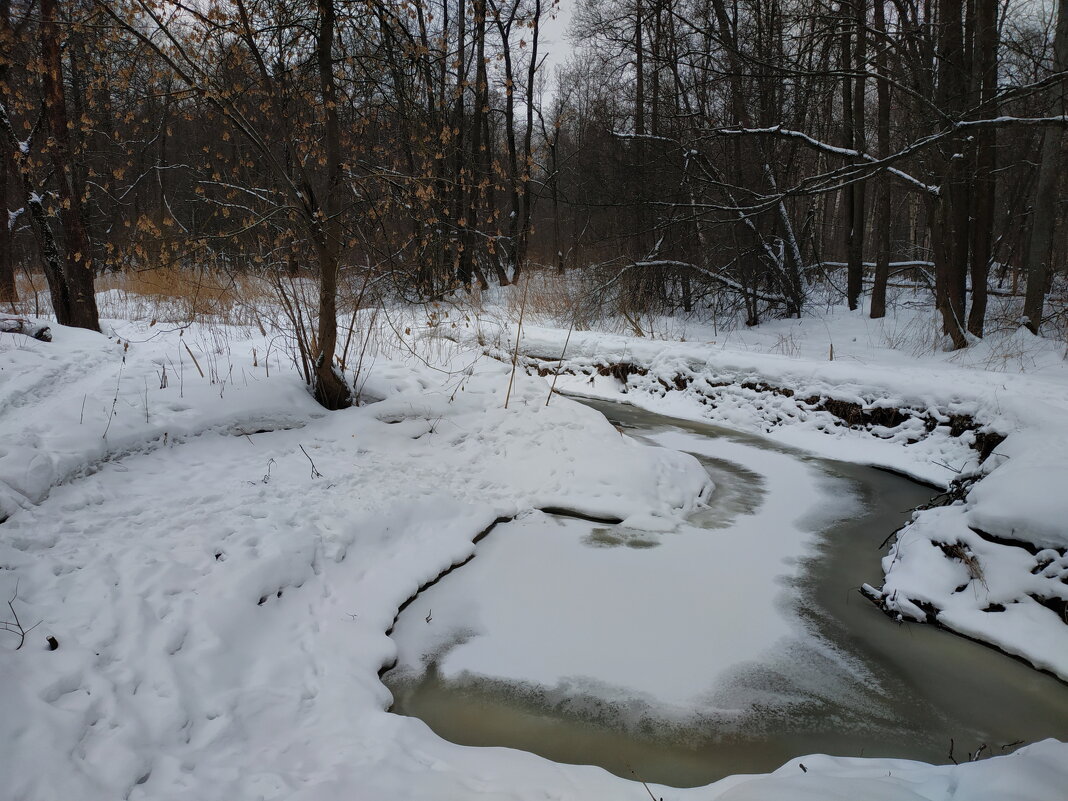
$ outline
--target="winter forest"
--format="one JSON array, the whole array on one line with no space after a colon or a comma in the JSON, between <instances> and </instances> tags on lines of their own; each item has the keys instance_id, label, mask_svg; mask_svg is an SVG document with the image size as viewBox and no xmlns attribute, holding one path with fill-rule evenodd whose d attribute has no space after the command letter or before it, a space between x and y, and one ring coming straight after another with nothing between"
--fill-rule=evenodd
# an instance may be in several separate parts
<instances>
[{"instance_id":1,"label":"winter forest","mask_svg":"<svg viewBox=\"0 0 1068 801\"><path fill-rule=\"evenodd\" d=\"M1068 780L1068 32L1062 0L0 0L0 709L0 799L519 799L1059 801Z\"/></svg>"}]
</instances>

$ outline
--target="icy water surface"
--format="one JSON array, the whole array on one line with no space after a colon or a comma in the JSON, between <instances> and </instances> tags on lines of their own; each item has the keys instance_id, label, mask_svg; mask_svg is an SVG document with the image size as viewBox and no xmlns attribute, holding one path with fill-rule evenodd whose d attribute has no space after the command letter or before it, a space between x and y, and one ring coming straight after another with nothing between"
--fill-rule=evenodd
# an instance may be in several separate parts
<instances>
[{"instance_id":1,"label":"icy water surface","mask_svg":"<svg viewBox=\"0 0 1068 801\"><path fill-rule=\"evenodd\" d=\"M600 765L619 775L676 786L698 786L730 774L771 771L792 757L812 753L948 761L951 739L958 760L985 744L984 755L1002 753L1044 737L1068 738L1068 686L1005 655L926 625L894 624L855 591L863 581L879 583L879 543L935 491L881 470L811 458L729 430L671 419L617 404L589 402L633 436L697 454L718 487L710 504L679 532L655 533L537 514L500 526L478 546L476 559L418 596L397 621L398 666L383 677L396 698L392 711L421 718L446 739L465 745L518 747L560 762Z\"/></svg>"}]
</instances>

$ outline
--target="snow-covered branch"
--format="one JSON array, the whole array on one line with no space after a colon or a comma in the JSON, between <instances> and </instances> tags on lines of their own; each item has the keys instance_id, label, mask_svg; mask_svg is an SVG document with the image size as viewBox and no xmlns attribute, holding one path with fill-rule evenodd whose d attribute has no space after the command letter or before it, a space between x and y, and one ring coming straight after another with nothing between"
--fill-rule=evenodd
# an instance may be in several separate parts
<instances>
[{"instance_id":1,"label":"snow-covered branch","mask_svg":"<svg viewBox=\"0 0 1068 801\"><path fill-rule=\"evenodd\" d=\"M787 303L788 299L780 295L764 292L746 287L739 282L717 272L693 263L666 259L633 262L632 268L663 268L686 269L692 270L708 277L723 285L743 293L771 303Z\"/></svg>"},{"instance_id":2,"label":"snow-covered branch","mask_svg":"<svg viewBox=\"0 0 1068 801\"><path fill-rule=\"evenodd\" d=\"M881 159L866 153L853 149L830 144L803 132L776 125L763 128L721 128L710 132L714 136L771 135L798 140L812 148L828 154L861 161L865 172L873 173L880 170L884 170L927 194L938 195L941 191L939 186L928 184L920 179L898 168L889 165L920 149L936 142L953 132L945 131L917 140L896 153Z\"/></svg>"}]
</instances>

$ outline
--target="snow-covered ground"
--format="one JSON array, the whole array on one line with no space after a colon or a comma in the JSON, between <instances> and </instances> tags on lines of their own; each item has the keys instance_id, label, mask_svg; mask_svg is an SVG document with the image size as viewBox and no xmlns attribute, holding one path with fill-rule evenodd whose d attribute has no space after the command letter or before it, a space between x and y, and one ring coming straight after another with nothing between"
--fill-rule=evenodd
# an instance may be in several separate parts
<instances>
[{"instance_id":1,"label":"snow-covered ground","mask_svg":"<svg viewBox=\"0 0 1068 801\"><path fill-rule=\"evenodd\" d=\"M474 552L473 539L496 521L536 509L564 509L652 532L672 530L712 489L693 457L624 438L596 412L558 397L546 407L547 382L519 374L505 410L510 370L474 349L440 347L403 361L379 357L361 381L368 405L324 414L260 332L194 327L163 333L147 324L110 322L110 337L54 326L51 344L0 333L0 518L0 596L30 631L20 651L16 634L0 632L0 799L302 799L641 798L646 789L597 768L559 765L517 750L465 748L443 741L419 721L388 714L390 698L377 673L396 658L396 645L386 635L400 607L418 588ZM995 374L941 362L882 366L775 355L739 348L586 336L572 337L571 358L627 356L666 375L685 363L702 376L751 374L769 382L883 399L945 414L958 409L1011 436L1002 446L1023 490L1042 495L1028 464L1054 496L1047 505L1006 515L994 470L975 487L988 493L956 508L1003 533L1038 532L1057 547L1058 487L1065 485L1055 439L1064 433L1064 373ZM1047 740L1007 756L959 766L807 756L763 777L737 776L697 790L652 789L668 799L1053 799L1064 793L1068 745ZM936 430L905 448L908 432L894 432L869 454L870 434L843 430L816 414L796 425L771 425L771 416L793 413L785 397L754 413L741 395L722 406L724 421L833 455L887 464L936 481L935 458L970 469L972 457L964 439ZM634 392L627 398L703 416L704 403L683 393ZM527 354L561 346L566 331L544 331L523 344ZM1048 429L1044 462L1035 461L1020 435ZM594 380L592 391L614 395L620 384L611 378ZM591 389L586 379L570 378L572 389ZM427 339L417 330L411 349Z\"/></svg>"}]
</instances>

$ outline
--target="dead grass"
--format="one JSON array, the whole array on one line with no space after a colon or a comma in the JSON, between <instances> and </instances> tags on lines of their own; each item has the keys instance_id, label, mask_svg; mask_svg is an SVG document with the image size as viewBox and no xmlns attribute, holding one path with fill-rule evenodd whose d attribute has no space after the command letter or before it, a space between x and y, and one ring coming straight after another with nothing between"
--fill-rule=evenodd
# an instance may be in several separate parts
<instances>
[{"instance_id":1,"label":"dead grass","mask_svg":"<svg viewBox=\"0 0 1068 801\"><path fill-rule=\"evenodd\" d=\"M986 582L983 569L977 557L965 544L958 541L952 544L942 543L937 544L947 558L960 561L964 566L970 579L977 580L985 586Z\"/></svg>"},{"instance_id":2,"label":"dead grass","mask_svg":"<svg viewBox=\"0 0 1068 801\"><path fill-rule=\"evenodd\" d=\"M186 271L168 267L150 270L113 272L99 276L96 281L97 299L102 317L181 323L210 318L226 323L236 322L250 297L267 296L256 287L256 281L244 280L239 283L206 271ZM52 311L47 283L42 273L17 275L19 299L10 310L15 313L42 317L51 316Z\"/></svg>"},{"instance_id":3,"label":"dead grass","mask_svg":"<svg viewBox=\"0 0 1068 801\"><path fill-rule=\"evenodd\" d=\"M648 336L654 326L653 319L657 316L641 310L640 304L627 302L627 295L619 291L617 276L611 273L592 275L582 271L562 274L551 268L539 268L531 266L524 272L517 285L503 293L504 307L511 322L517 321L524 308L528 320L563 327L573 326L575 330L581 331L594 329L637 336Z\"/></svg>"},{"instance_id":4,"label":"dead grass","mask_svg":"<svg viewBox=\"0 0 1068 801\"><path fill-rule=\"evenodd\" d=\"M569 320L581 316L575 289L567 278L554 271L528 269L522 276L513 290L505 294L507 314L514 322L524 313L530 317L557 320Z\"/></svg>"},{"instance_id":5,"label":"dead grass","mask_svg":"<svg viewBox=\"0 0 1068 801\"><path fill-rule=\"evenodd\" d=\"M229 276L222 272L205 269L184 270L173 267L162 267L148 270L133 270L105 273L96 280L97 300L102 318L152 321L176 324L203 322L231 325L262 327L264 319L270 316L274 298L271 286L265 279L253 276ZM41 273L17 275L19 300L4 310L15 314L43 317L52 317L52 309L46 280Z\"/></svg>"},{"instance_id":6,"label":"dead grass","mask_svg":"<svg viewBox=\"0 0 1068 801\"><path fill-rule=\"evenodd\" d=\"M97 280L98 299L103 317L150 320L173 323L212 322L229 325L258 325L265 310L274 300L268 281L254 276L231 275L208 269L180 269L173 267L161 267L149 270L133 270L105 274Z\"/></svg>"},{"instance_id":7,"label":"dead grass","mask_svg":"<svg viewBox=\"0 0 1068 801\"><path fill-rule=\"evenodd\" d=\"M15 275L19 301L12 303L5 303L3 311L22 316L47 317L51 315L52 309L48 289L43 274L30 275L20 272Z\"/></svg>"}]
</instances>

